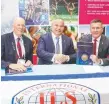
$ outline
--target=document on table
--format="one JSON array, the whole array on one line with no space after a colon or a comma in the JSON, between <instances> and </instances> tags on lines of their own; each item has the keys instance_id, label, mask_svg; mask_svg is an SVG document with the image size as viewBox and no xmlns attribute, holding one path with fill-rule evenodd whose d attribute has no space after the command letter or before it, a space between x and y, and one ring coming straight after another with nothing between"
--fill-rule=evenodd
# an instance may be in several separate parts
<instances>
[{"instance_id":1,"label":"document on table","mask_svg":"<svg viewBox=\"0 0 109 104\"><path fill-rule=\"evenodd\" d=\"M94 65L96 66L88 65L84 65L83 67L86 73L94 73L99 72L103 72L103 70L99 67L101 66Z\"/></svg>"}]
</instances>

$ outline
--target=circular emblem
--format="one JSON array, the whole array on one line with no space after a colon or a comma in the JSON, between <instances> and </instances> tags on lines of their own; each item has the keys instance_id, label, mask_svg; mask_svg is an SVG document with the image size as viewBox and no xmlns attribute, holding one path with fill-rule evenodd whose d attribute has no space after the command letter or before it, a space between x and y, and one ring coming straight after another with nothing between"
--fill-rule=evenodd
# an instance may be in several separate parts
<instances>
[{"instance_id":1,"label":"circular emblem","mask_svg":"<svg viewBox=\"0 0 109 104\"><path fill-rule=\"evenodd\" d=\"M83 61L87 61L88 59L88 55L87 54L83 54L81 57L81 58Z\"/></svg>"},{"instance_id":2,"label":"circular emblem","mask_svg":"<svg viewBox=\"0 0 109 104\"><path fill-rule=\"evenodd\" d=\"M98 92L95 91L85 86L74 83L60 82L50 82L46 83L42 83L31 86L21 91L15 95L12 99L12 104L87 104L95 102L96 104L100 104L99 101L99 97Z\"/></svg>"}]
</instances>

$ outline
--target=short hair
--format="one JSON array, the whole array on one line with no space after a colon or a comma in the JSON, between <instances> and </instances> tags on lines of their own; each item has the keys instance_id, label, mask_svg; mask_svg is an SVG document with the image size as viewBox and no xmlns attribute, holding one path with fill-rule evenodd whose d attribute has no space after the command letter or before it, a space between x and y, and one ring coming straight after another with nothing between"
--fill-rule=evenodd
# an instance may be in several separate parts
<instances>
[{"instance_id":1,"label":"short hair","mask_svg":"<svg viewBox=\"0 0 109 104\"><path fill-rule=\"evenodd\" d=\"M90 24L95 23L99 23L103 24L103 22L99 19L93 19L90 23Z\"/></svg>"},{"instance_id":2,"label":"short hair","mask_svg":"<svg viewBox=\"0 0 109 104\"><path fill-rule=\"evenodd\" d=\"M30 26L28 29L29 32L32 32L34 27L35 26Z\"/></svg>"},{"instance_id":3,"label":"short hair","mask_svg":"<svg viewBox=\"0 0 109 104\"><path fill-rule=\"evenodd\" d=\"M54 20L53 20L51 24L52 25L57 21L63 21L64 23L64 20L59 18L58 18Z\"/></svg>"}]
</instances>

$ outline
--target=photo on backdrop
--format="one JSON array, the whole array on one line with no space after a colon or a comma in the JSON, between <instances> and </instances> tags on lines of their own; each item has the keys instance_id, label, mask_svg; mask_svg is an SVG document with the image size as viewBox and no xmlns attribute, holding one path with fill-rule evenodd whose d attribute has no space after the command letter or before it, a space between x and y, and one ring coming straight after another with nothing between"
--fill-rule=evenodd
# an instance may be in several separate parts
<instances>
[{"instance_id":1,"label":"photo on backdrop","mask_svg":"<svg viewBox=\"0 0 109 104\"><path fill-rule=\"evenodd\" d=\"M63 19L65 22L65 23L69 24L73 24L71 23L76 24L78 23L78 0L51 0L49 1L50 3L50 21L55 20L53 19L59 18Z\"/></svg>"},{"instance_id":2,"label":"photo on backdrop","mask_svg":"<svg viewBox=\"0 0 109 104\"><path fill-rule=\"evenodd\" d=\"M26 25L48 25L49 23L48 13L48 9L49 5L48 4L48 0L19 0L19 16L23 17L25 19L26 23Z\"/></svg>"}]
</instances>

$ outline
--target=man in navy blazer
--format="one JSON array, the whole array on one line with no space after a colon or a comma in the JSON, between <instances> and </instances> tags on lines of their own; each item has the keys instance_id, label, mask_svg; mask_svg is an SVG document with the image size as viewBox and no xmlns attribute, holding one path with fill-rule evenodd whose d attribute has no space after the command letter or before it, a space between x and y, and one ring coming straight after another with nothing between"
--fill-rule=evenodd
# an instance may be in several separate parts
<instances>
[{"instance_id":1,"label":"man in navy blazer","mask_svg":"<svg viewBox=\"0 0 109 104\"><path fill-rule=\"evenodd\" d=\"M37 63L42 64L66 64L64 63L68 64L66 63L73 64L75 62L76 58L75 52L73 44L72 39L68 37L63 34L64 26L64 21L60 19L55 19L57 20L53 20L52 25L51 24L52 31L51 33L47 33L40 37L38 44L37 53L37 54L39 58L39 62ZM57 48L56 38L59 38L59 47L61 47L57 50L61 52L58 53L55 51L57 51L56 46Z\"/></svg>"},{"instance_id":2,"label":"man in navy blazer","mask_svg":"<svg viewBox=\"0 0 109 104\"><path fill-rule=\"evenodd\" d=\"M102 34L103 32L103 25L102 21L98 19L95 19L91 21L90 26L91 35L89 34L90 35L85 35L82 37L81 37L80 41L86 42L84 41L89 42L93 42L94 44L94 39L96 39L96 53L90 56L90 57L94 63L98 64L99 65L105 65L103 66L109 65L109 40L106 36Z\"/></svg>"},{"instance_id":3,"label":"man in navy blazer","mask_svg":"<svg viewBox=\"0 0 109 104\"><path fill-rule=\"evenodd\" d=\"M23 35L25 24L25 22L23 18L18 17L14 20L13 25L13 32L5 34L1 36L1 67L3 68L7 68L19 71L21 71L21 72L26 70L26 67L24 66L28 66L32 65L32 49L33 51L32 43L30 39ZM22 39L20 40L22 52L22 56L23 57L19 57L17 46L17 38ZM18 63L18 59L19 59L21 60L20 61L24 60L22 61L26 61L25 65L24 65L20 63ZM21 58L23 59L21 59L19 58Z\"/></svg>"}]
</instances>

